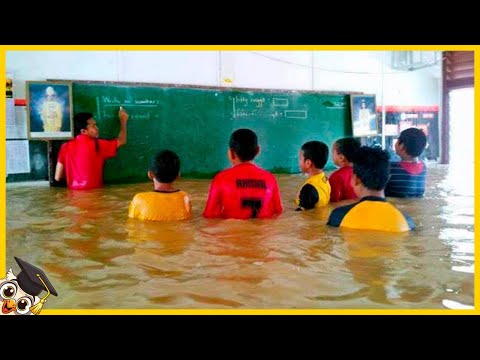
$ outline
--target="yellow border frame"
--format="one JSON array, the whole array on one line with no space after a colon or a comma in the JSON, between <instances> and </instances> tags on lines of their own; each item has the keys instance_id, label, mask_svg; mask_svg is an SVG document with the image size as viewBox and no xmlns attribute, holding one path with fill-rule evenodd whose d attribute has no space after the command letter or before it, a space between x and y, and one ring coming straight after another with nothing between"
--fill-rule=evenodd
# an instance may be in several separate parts
<instances>
[{"instance_id":1,"label":"yellow border frame","mask_svg":"<svg viewBox=\"0 0 480 360\"><path fill-rule=\"evenodd\" d=\"M83 50L96 51L113 51L144 50L171 51L239 51L246 50L279 51L346 50L373 51L400 50L474 51L475 65L480 57L480 45L343 45L339 46L301 45L177 45L160 46L144 45L139 46L133 45L12 45L5 46L0 44L0 66L3 70L0 75L0 93L5 94L6 58L6 51L25 50L52 50L75 51ZM121 314L138 315L210 314L222 315L229 314L241 314L245 315L264 314L272 315L277 314L330 314L363 314L367 315L399 314L431 315L435 314L452 315L480 315L480 292L478 291L480 284L478 273L478 253L480 249L478 242L474 240L474 302L475 306L473 310L429 309L400 309L396 310L372 309L231 309L46 309L42 311L41 315L117 315ZM6 126L2 125L0 129L0 140L4 144L0 149L0 168L2 180L0 184L0 194L1 198L0 209L0 271L6 268ZM478 181L480 170L478 163L480 132L479 122L475 121L474 130L475 134L474 157L476 166L474 176L475 189L474 216L476 222L480 208L477 198L479 187ZM6 105L5 96L0 95L0 110L4 125L6 123ZM475 91L475 120L480 118L480 95ZM480 66L476 65L474 73L476 79L480 79ZM479 231L476 226L473 237L478 238Z\"/></svg>"}]
</instances>

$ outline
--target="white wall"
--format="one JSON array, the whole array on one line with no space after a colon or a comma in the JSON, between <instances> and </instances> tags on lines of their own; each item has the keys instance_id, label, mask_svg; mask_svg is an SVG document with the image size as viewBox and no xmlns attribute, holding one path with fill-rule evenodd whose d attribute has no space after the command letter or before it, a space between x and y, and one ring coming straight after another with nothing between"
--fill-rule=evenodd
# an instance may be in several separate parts
<instances>
[{"instance_id":1,"label":"white wall","mask_svg":"<svg viewBox=\"0 0 480 360\"><path fill-rule=\"evenodd\" d=\"M7 70L13 72L15 98L25 98L25 80L63 79L167 83L258 88L333 91L353 91L376 94L379 104L394 105L440 105L439 75L429 68L410 72L400 72L390 69L390 52L378 51L186 51L7 51L6 62Z\"/></svg>"},{"instance_id":2,"label":"white wall","mask_svg":"<svg viewBox=\"0 0 480 360\"><path fill-rule=\"evenodd\" d=\"M14 82L13 81L14 93L14 97L19 98L25 98L25 80L68 79L97 80L118 80L117 75L119 71L119 57L117 52L110 52L106 51L100 52L60 51L7 51L6 58L6 63L7 71L13 72Z\"/></svg>"},{"instance_id":3,"label":"white wall","mask_svg":"<svg viewBox=\"0 0 480 360\"><path fill-rule=\"evenodd\" d=\"M320 90L324 88L329 90L362 92L369 94L375 94L380 97L381 96L382 64L384 52L364 51L329 51L327 52L316 52L314 59L315 76L314 76L315 90Z\"/></svg>"},{"instance_id":4,"label":"white wall","mask_svg":"<svg viewBox=\"0 0 480 360\"><path fill-rule=\"evenodd\" d=\"M167 83L189 84L200 85L218 85L218 63L219 59L218 52L194 51L189 52L169 51L137 51L133 52L119 51L7 51L6 58L6 64L7 70L13 72L14 82L14 97L19 98L25 98L25 80L63 79L86 80Z\"/></svg>"},{"instance_id":5,"label":"white wall","mask_svg":"<svg viewBox=\"0 0 480 360\"><path fill-rule=\"evenodd\" d=\"M305 89L312 90L311 83L312 72L311 67L311 52L278 52L272 51L260 52L238 52L222 52L222 68L221 75L222 79L226 78L234 78L233 86L239 87L276 89L294 89L298 90Z\"/></svg>"},{"instance_id":6,"label":"white wall","mask_svg":"<svg viewBox=\"0 0 480 360\"><path fill-rule=\"evenodd\" d=\"M384 90L385 104L390 105L440 105L441 101L441 96L439 93L439 89L441 86L441 82L439 78L433 77L429 69L422 69L407 73L387 74L385 76L385 83Z\"/></svg>"}]
</instances>

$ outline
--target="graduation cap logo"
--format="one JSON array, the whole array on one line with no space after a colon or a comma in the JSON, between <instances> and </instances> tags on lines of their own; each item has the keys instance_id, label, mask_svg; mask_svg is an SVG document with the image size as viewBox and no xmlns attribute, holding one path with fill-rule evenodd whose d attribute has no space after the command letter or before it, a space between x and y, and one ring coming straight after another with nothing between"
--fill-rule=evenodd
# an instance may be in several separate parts
<instances>
[{"instance_id":1,"label":"graduation cap logo","mask_svg":"<svg viewBox=\"0 0 480 360\"><path fill-rule=\"evenodd\" d=\"M6 281L1 282L0 295L3 301L2 314L7 314L14 311L18 314L26 314L30 312L35 315L39 314L42 309L47 297L51 294L58 296L56 291L44 272L40 269L16 257L14 257L21 269L20 273L16 277L11 270L7 274ZM47 291L46 295L38 301L35 300L42 291Z\"/></svg>"}]
</instances>

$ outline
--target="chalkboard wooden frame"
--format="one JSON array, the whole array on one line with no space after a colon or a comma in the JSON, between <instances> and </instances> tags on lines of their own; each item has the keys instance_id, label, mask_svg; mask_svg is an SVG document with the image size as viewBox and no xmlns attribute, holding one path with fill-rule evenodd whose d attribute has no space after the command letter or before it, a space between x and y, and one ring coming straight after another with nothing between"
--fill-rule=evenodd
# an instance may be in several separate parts
<instances>
[{"instance_id":1,"label":"chalkboard wooden frame","mask_svg":"<svg viewBox=\"0 0 480 360\"><path fill-rule=\"evenodd\" d=\"M119 149L118 156L106 161L104 183L124 183L148 181L145 176L151 155L156 151L166 147L177 152L182 160L182 176L193 178L210 178L229 165L225 155L230 133L237 128L247 127L255 131L259 137L260 155L254 160L258 165L275 173L298 173L298 150L304 142L317 139L330 145L340 137L351 136L350 96L353 92L279 89L239 88L200 85L86 80L61 80L49 79L49 81L71 81L73 85L73 108L75 112L88 111L93 113L99 125L101 137L112 138L117 136L119 129L115 107L124 104L128 112L130 102L148 98L160 107L153 108L150 119L131 107L127 144ZM282 107L277 98L289 99L289 106ZM260 112L256 112L257 101L265 101ZM335 168L329 159L326 170ZM306 111L295 110L308 110L308 118L304 117Z\"/></svg>"},{"instance_id":2,"label":"chalkboard wooden frame","mask_svg":"<svg viewBox=\"0 0 480 360\"><path fill-rule=\"evenodd\" d=\"M74 84L110 85L143 86L148 87L173 88L199 89L225 91L247 91L273 93L290 93L313 94L340 95L359 95L364 94L363 92L353 91L326 91L322 90L290 89L268 88L258 88L236 87L215 86L205 85L185 84L163 83L141 82L113 81L87 80L63 79L47 79L48 82L68 82Z\"/></svg>"}]
</instances>

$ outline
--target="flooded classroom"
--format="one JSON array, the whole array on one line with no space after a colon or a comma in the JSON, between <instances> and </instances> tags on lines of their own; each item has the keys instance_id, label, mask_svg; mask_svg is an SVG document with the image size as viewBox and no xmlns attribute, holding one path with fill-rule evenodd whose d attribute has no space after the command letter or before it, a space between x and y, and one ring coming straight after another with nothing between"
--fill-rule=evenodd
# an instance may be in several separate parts
<instances>
[{"instance_id":1,"label":"flooded classroom","mask_svg":"<svg viewBox=\"0 0 480 360\"><path fill-rule=\"evenodd\" d=\"M12 81L11 116L7 125L6 238L6 277L1 283L4 302L9 301L8 270L24 275L14 287L25 287L31 303L49 294L44 310L222 309L318 309L337 310L474 309L474 183L473 52L441 51L229 51L111 51L7 51L7 75ZM392 232L326 225L333 210L357 202L349 199L301 210L294 201L309 177L298 167L307 160L302 144L314 140L323 141L329 149L324 172L329 179L338 168L333 158L334 143L340 138L356 138L362 147L381 149L393 160L400 152L402 131L413 127L425 134L426 144L418 158L426 167L425 195L416 197L385 196L387 201L415 222L413 231ZM252 163L272 173L278 184L283 213L270 218L241 219L203 216L214 176L242 160L230 134L241 128L252 129L258 137L258 150ZM184 220L152 221L129 217L130 204L137 193L158 191L157 183L170 183L190 196L191 218ZM71 176L79 167L67 162L66 147L75 137L96 138L94 152L105 157L105 163L88 160L89 166L98 168L96 184L82 190ZM178 179L161 181L154 175L152 156L162 149L172 149L180 158ZM49 283L24 278L28 273L17 257L41 270ZM455 76L455 62L472 58L471 77ZM78 137L75 113L88 114ZM317 68L293 66L314 55ZM121 78L116 67L110 68L113 60L120 58L125 68ZM44 291L28 292L27 280L36 282ZM20 300L15 309L3 311L22 314ZM377 214L366 215L365 222L374 222ZM220 74L213 73L221 57ZM195 66L194 71L184 72L186 66ZM75 73L69 63L79 64ZM315 85L309 83L309 76L316 78ZM264 73L256 80L251 74ZM26 66L34 60L36 68ZM448 112L441 106L448 103Z\"/></svg>"},{"instance_id":2,"label":"flooded classroom","mask_svg":"<svg viewBox=\"0 0 480 360\"><path fill-rule=\"evenodd\" d=\"M192 195L193 220L168 223L141 221L128 218L128 204L135 193L150 190L151 184L113 185L98 190L69 192L43 184L33 185L7 184L7 253L40 265L54 284L59 296L47 304L50 309L158 309L167 308L328 309L444 309L446 304L472 305L474 296L473 277L474 252L473 173L468 187L456 185L456 174L449 173L447 166L430 165L427 192L425 199L396 199L395 204L414 218L419 229L405 234L345 231L325 225L332 206L310 212L296 212L292 199L303 180L300 175L282 175L278 176L285 212L277 219L253 220L205 219L201 216L209 186L209 180L181 180L178 186Z\"/></svg>"}]
</instances>

